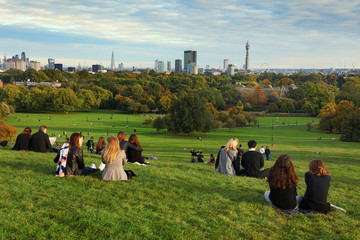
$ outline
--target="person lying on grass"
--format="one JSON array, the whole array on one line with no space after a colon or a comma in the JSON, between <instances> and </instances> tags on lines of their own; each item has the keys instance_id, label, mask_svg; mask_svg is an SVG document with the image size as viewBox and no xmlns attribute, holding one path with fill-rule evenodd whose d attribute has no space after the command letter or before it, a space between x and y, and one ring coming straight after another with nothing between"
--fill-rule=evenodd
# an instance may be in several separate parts
<instances>
[{"instance_id":1,"label":"person lying on grass","mask_svg":"<svg viewBox=\"0 0 360 240\"><path fill-rule=\"evenodd\" d=\"M85 167L84 161L83 158L83 151L81 147L83 143L83 136L79 133L73 133L70 138L69 148L69 152L67 158L65 171L65 175L67 176L82 175L86 175L87 173L100 171L100 169L95 167L95 164L92 164L92 167Z\"/></svg>"},{"instance_id":2,"label":"person lying on grass","mask_svg":"<svg viewBox=\"0 0 360 240\"><path fill-rule=\"evenodd\" d=\"M297 187L298 179L293 165L291 161L290 156L286 155L281 155L270 169L268 173L267 180L270 187L270 191L265 192L264 196L269 205L273 207L283 214L292 215L300 212L298 206L302 199L302 196L297 196L297 192L296 187Z\"/></svg>"},{"instance_id":3,"label":"person lying on grass","mask_svg":"<svg viewBox=\"0 0 360 240\"><path fill-rule=\"evenodd\" d=\"M128 180L127 174L126 173L123 168L123 164L124 166L126 162L126 156L125 151L120 149L119 140L114 136L109 136L107 139L107 144L105 150L103 151L102 158L103 163L105 163L105 169L102 175L102 179L105 180L111 180L115 181L124 180Z\"/></svg>"},{"instance_id":4,"label":"person lying on grass","mask_svg":"<svg viewBox=\"0 0 360 240\"><path fill-rule=\"evenodd\" d=\"M307 187L304 197L300 204L300 208L304 210L308 210L310 212L327 214L330 210L330 205L327 201L327 197L331 179L330 174L328 170L323 161L319 160L320 159L315 159L310 162L309 167L309 172L305 172L305 180Z\"/></svg>"}]
</instances>

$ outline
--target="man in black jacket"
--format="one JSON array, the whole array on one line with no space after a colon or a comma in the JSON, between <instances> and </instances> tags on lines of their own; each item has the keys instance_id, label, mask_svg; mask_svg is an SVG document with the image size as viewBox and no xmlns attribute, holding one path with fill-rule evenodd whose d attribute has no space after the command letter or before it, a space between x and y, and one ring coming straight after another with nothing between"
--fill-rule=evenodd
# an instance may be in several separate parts
<instances>
[{"instance_id":1,"label":"man in black jacket","mask_svg":"<svg viewBox=\"0 0 360 240\"><path fill-rule=\"evenodd\" d=\"M50 152L51 148L49 137L46 133L47 131L47 127L43 125L39 127L39 131L33 134L31 138L31 142L32 150L36 152L44 152L42 153Z\"/></svg>"},{"instance_id":2,"label":"man in black jacket","mask_svg":"<svg viewBox=\"0 0 360 240\"><path fill-rule=\"evenodd\" d=\"M247 176L259 178L265 178L267 175L269 169L267 169L260 171L260 169L264 167L264 159L262 154L256 151L257 144L255 140L250 140L248 143L249 151L243 154L242 157L241 164L245 169L245 175Z\"/></svg>"}]
</instances>

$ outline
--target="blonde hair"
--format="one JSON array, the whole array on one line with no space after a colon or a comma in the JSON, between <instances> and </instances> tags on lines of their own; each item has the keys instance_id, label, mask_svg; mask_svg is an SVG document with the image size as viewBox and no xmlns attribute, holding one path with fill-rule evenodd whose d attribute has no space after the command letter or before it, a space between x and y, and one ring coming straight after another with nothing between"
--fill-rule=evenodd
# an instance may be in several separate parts
<instances>
[{"instance_id":1,"label":"blonde hair","mask_svg":"<svg viewBox=\"0 0 360 240\"><path fill-rule=\"evenodd\" d=\"M120 149L119 142L118 138L111 135L107 138L107 142L108 144L106 146L104 156L103 155L104 162L110 164L115 161L115 160L118 156L121 150Z\"/></svg>"},{"instance_id":2,"label":"blonde hair","mask_svg":"<svg viewBox=\"0 0 360 240\"><path fill-rule=\"evenodd\" d=\"M229 149L233 151L238 152L237 148L236 148L239 142L239 140L234 138L231 138L228 142L224 148L224 149L227 153L229 150Z\"/></svg>"},{"instance_id":3,"label":"blonde hair","mask_svg":"<svg viewBox=\"0 0 360 240\"><path fill-rule=\"evenodd\" d=\"M318 159L313 159L309 164L309 169L310 173L319 176L330 175L330 174L326 166L323 161Z\"/></svg>"}]
</instances>

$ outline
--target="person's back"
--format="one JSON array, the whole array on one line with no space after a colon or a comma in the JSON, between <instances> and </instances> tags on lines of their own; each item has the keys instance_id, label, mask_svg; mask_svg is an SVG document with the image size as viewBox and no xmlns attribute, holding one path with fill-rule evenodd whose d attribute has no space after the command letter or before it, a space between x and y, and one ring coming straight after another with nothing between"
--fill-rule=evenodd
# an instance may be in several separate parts
<instances>
[{"instance_id":1,"label":"person's back","mask_svg":"<svg viewBox=\"0 0 360 240\"><path fill-rule=\"evenodd\" d=\"M242 156L241 163L242 167L244 167L245 171L245 175L247 176L259 178L265 178L267 174L268 169L266 169L262 171L260 169L264 167L264 159L262 154L258 152L256 152L256 141L252 140L248 142L249 151L243 154Z\"/></svg>"},{"instance_id":2,"label":"person's back","mask_svg":"<svg viewBox=\"0 0 360 240\"><path fill-rule=\"evenodd\" d=\"M46 133L47 128L44 126L40 126L40 127L39 131L32 135L31 140L31 146L33 151L37 152L41 152L46 153L51 147L50 140L49 142L49 137Z\"/></svg>"},{"instance_id":3,"label":"person's back","mask_svg":"<svg viewBox=\"0 0 360 240\"><path fill-rule=\"evenodd\" d=\"M12 149L15 150L30 150L31 148L31 136L30 134L22 133L17 136L17 138L15 144Z\"/></svg>"},{"instance_id":4,"label":"person's back","mask_svg":"<svg viewBox=\"0 0 360 240\"><path fill-rule=\"evenodd\" d=\"M121 150L118 155L116 159L111 163L105 163L105 169L102 175L102 179L105 180L128 180L127 176L124 170L123 165L125 164L126 160L126 155L124 151L122 150ZM103 157L102 157L103 159L105 158Z\"/></svg>"},{"instance_id":5,"label":"person's back","mask_svg":"<svg viewBox=\"0 0 360 240\"><path fill-rule=\"evenodd\" d=\"M65 174L68 175L81 175L82 173L82 169L85 167L83 159L83 153L82 149L74 145L72 145L69 150L67 160Z\"/></svg>"}]
</instances>

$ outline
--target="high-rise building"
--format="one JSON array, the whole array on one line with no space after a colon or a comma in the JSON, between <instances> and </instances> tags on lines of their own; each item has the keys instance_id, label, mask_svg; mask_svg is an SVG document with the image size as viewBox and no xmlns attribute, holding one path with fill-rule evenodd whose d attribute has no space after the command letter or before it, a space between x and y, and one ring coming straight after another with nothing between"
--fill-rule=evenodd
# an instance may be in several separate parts
<instances>
[{"instance_id":1,"label":"high-rise building","mask_svg":"<svg viewBox=\"0 0 360 240\"><path fill-rule=\"evenodd\" d=\"M249 50L250 46L248 40L245 47L246 47L246 52L245 67L245 71L248 71L249 67Z\"/></svg>"},{"instance_id":2,"label":"high-rise building","mask_svg":"<svg viewBox=\"0 0 360 240\"><path fill-rule=\"evenodd\" d=\"M72 73L76 71L76 68L74 67L68 67L67 71L70 73Z\"/></svg>"},{"instance_id":3,"label":"high-rise building","mask_svg":"<svg viewBox=\"0 0 360 240\"><path fill-rule=\"evenodd\" d=\"M230 61L228 59L224 59L224 61L223 65L224 63L223 68L223 72L226 72L229 64L228 62Z\"/></svg>"},{"instance_id":4,"label":"high-rise building","mask_svg":"<svg viewBox=\"0 0 360 240\"><path fill-rule=\"evenodd\" d=\"M21 61L25 61L26 63L26 57L25 52L22 52L21 55Z\"/></svg>"},{"instance_id":5,"label":"high-rise building","mask_svg":"<svg viewBox=\"0 0 360 240\"><path fill-rule=\"evenodd\" d=\"M189 74L193 74L197 75L198 73L198 67L197 66L193 64L190 64L188 65L189 69Z\"/></svg>"},{"instance_id":6,"label":"high-rise building","mask_svg":"<svg viewBox=\"0 0 360 240\"><path fill-rule=\"evenodd\" d=\"M94 65L92 65L92 72L95 72L96 73L101 71L105 69L104 68L102 65L96 64Z\"/></svg>"},{"instance_id":7,"label":"high-rise building","mask_svg":"<svg viewBox=\"0 0 360 240\"><path fill-rule=\"evenodd\" d=\"M197 52L192 50L186 50L188 51L184 51L184 71L187 72L188 72L187 66L189 65L187 64L195 64L193 65L197 66Z\"/></svg>"},{"instance_id":8,"label":"high-rise building","mask_svg":"<svg viewBox=\"0 0 360 240\"><path fill-rule=\"evenodd\" d=\"M122 71L124 70L124 66L122 62L120 65L119 63L119 70Z\"/></svg>"},{"instance_id":9,"label":"high-rise building","mask_svg":"<svg viewBox=\"0 0 360 240\"><path fill-rule=\"evenodd\" d=\"M55 60L51 58L49 58L48 61L48 68L51 69L55 69Z\"/></svg>"},{"instance_id":10,"label":"high-rise building","mask_svg":"<svg viewBox=\"0 0 360 240\"><path fill-rule=\"evenodd\" d=\"M59 63L57 63L54 65L54 69L57 69L61 71L62 73L63 71L63 64Z\"/></svg>"},{"instance_id":11,"label":"high-rise building","mask_svg":"<svg viewBox=\"0 0 360 240\"><path fill-rule=\"evenodd\" d=\"M30 68L32 68L36 70L37 71L41 69L40 64L40 62L35 61L31 61L30 64Z\"/></svg>"},{"instance_id":12,"label":"high-rise building","mask_svg":"<svg viewBox=\"0 0 360 240\"><path fill-rule=\"evenodd\" d=\"M115 70L115 62L114 57L114 53L112 50L111 64L110 70L111 68L111 70Z\"/></svg>"},{"instance_id":13,"label":"high-rise building","mask_svg":"<svg viewBox=\"0 0 360 240\"><path fill-rule=\"evenodd\" d=\"M171 61L167 61L167 72L171 72Z\"/></svg>"},{"instance_id":14,"label":"high-rise building","mask_svg":"<svg viewBox=\"0 0 360 240\"><path fill-rule=\"evenodd\" d=\"M231 64L229 64L227 70L227 75L233 76L235 73L235 65Z\"/></svg>"},{"instance_id":15,"label":"high-rise building","mask_svg":"<svg viewBox=\"0 0 360 240\"><path fill-rule=\"evenodd\" d=\"M15 69L15 62L13 61L6 61L5 64L5 70L14 69Z\"/></svg>"},{"instance_id":16,"label":"high-rise building","mask_svg":"<svg viewBox=\"0 0 360 240\"><path fill-rule=\"evenodd\" d=\"M16 61L15 64L15 68L18 69L22 71L26 71L26 62L24 61Z\"/></svg>"},{"instance_id":17,"label":"high-rise building","mask_svg":"<svg viewBox=\"0 0 360 240\"><path fill-rule=\"evenodd\" d=\"M156 59L155 62L154 70L157 72L158 72L158 59Z\"/></svg>"},{"instance_id":18,"label":"high-rise building","mask_svg":"<svg viewBox=\"0 0 360 240\"><path fill-rule=\"evenodd\" d=\"M181 73L182 71L182 60L180 59L176 59L175 62L175 73Z\"/></svg>"},{"instance_id":19,"label":"high-rise building","mask_svg":"<svg viewBox=\"0 0 360 240\"><path fill-rule=\"evenodd\" d=\"M165 72L166 70L165 62L163 61L158 61L157 70L157 72Z\"/></svg>"}]
</instances>

